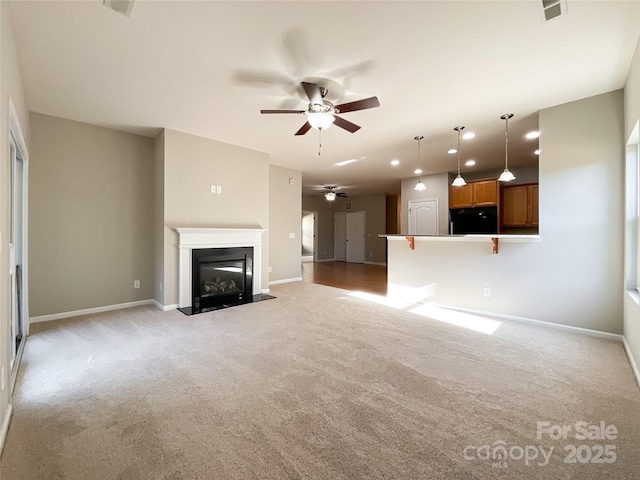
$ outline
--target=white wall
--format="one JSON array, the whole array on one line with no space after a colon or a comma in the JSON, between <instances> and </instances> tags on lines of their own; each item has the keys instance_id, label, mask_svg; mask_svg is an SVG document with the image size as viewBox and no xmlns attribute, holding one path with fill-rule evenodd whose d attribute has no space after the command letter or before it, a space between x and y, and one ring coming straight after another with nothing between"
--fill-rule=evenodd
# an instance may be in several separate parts
<instances>
[{"instance_id":1,"label":"white wall","mask_svg":"<svg viewBox=\"0 0 640 480\"><path fill-rule=\"evenodd\" d=\"M541 243L500 243L498 255L492 255L490 243L418 242L414 251L409 249L407 242L390 241L388 283L413 288L429 286L436 292L430 299L441 304L574 326L614 333L622 333L622 257L623 216L622 179L623 96L621 90L543 110L540 114L541 144L542 153L539 163ZM484 297L484 287L491 288L491 298Z\"/></svg>"},{"instance_id":2,"label":"white wall","mask_svg":"<svg viewBox=\"0 0 640 480\"><path fill-rule=\"evenodd\" d=\"M0 256L0 271L9 272L9 239L11 211L10 186L11 175L9 131L9 98L14 103L28 149L30 151L30 130L28 106L24 88L18 54L15 44L14 34L8 11L8 2L2 1L0 5L0 191L0 231L1 235ZM0 450L1 450L10 416L11 401L10 390L10 343L11 339L10 312L10 289L9 276L2 274L0 278L0 370L4 371L2 382L5 386L0 392Z\"/></svg>"},{"instance_id":3,"label":"white wall","mask_svg":"<svg viewBox=\"0 0 640 480\"><path fill-rule=\"evenodd\" d=\"M269 170L269 254L271 270L269 274L269 282L301 279L301 266L302 178L301 171L270 165ZM294 233L294 238L290 238L290 233Z\"/></svg>"}]
</instances>

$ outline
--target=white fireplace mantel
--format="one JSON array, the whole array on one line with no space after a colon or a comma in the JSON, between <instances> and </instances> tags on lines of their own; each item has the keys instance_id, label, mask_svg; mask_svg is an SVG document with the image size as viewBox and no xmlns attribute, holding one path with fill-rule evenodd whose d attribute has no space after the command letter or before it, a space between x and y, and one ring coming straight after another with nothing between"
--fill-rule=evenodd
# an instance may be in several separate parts
<instances>
[{"instance_id":1,"label":"white fireplace mantel","mask_svg":"<svg viewBox=\"0 0 640 480\"><path fill-rule=\"evenodd\" d=\"M175 228L179 235L179 307L191 307L192 258L192 249L199 249L235 247L253 247L253 295L261 294L262 235L267 230L263 229L235 228Z\"/></svg>"}]
</instances>

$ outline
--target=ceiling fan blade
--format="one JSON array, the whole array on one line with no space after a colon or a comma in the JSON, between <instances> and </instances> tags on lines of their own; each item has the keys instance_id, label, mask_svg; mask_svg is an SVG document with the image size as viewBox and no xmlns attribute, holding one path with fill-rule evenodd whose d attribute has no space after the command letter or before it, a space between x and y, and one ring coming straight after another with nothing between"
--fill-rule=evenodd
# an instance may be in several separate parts
<instances>
[{"instance_id":1,"label":"ceiling fan blade","mask_svg":"<svg viewBox=\"0 0 640 480\"><path fill-rule=\"evenodd\" d=\"M335 120L334 121L334 125L336 125L352 133L353 133L360 129L361 127L355 124L335 115L334 116Z\"/></svg>"},{"instance_id":2,"label":"ceiling fan blade","mask_svg":"<svg viewBox=\"0 0 640 480\"><path fill-rule=\"evenodd\" d=\"M261 110L260 113L263 114L302 114L306 112L303 110L291 110L281 109L279 110Z\"/></svg>"},{"instance_id":3,"label":"ceiling fan blade","mask_svg":"<svg viewBox=\"0 0 640 480\"><path fill-rule=\"evenodd\" d=\"M320 88L316 83L302 82L301 83L309 99L311 104L317 104L322 105L323 103L322 95L320 89Z\"/></svg>"},{"instance_id":4,"label":"ceiling fan blade","mask_svg":"<svg viewBox=\"0 0 640 480\"><path fill-rule=\"evenodd\" d=\"M343 192L335 192L338 197L347 197L347 194Z\"/></svg>"},{"instance_id":5,"label":"ceiling fan blade","mask_svg":"<svg viewBox=\"0 0 640 480\"><path fill-rule=\"evenodd\" d=\"M296 136L301 135L303 135L308 132L311 128L311 126L309 122L306 122L295 134Z\"/></svg>"},{"instance_id":6,"label":"ceiling fan blade","mask_svg":"<svg viewBox=\"0 0 640 480\"><path fill-rule=\"evenodd\" d=\"M375 97L371 97L369 98L339 105L335 107L340 113L344 113L354 111L361 110L378 107L380 106L379 100Z\"/></svg>"}]
</instances>

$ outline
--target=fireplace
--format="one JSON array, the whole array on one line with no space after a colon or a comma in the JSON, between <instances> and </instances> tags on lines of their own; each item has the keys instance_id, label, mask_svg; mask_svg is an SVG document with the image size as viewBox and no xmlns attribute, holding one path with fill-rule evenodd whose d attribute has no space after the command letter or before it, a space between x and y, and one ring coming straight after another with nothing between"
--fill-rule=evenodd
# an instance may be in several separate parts
<instances>
[{"instance_id":1,"label":"fireplace","mask_svg":"<svg viewBox=\"0 0 640 480\"><path fill-rule=\"evenodd\" d=\"M196 228L182 227L176 229L179 236L178 310L188 315L275 298L262 292L262 235L267 230L247 228Z\"/></svg>"},{"instance_id":2,"label":"fireplace","mask_svg":"<svg viewBox=\"0 0 640 480\"><path fill-rule=\"evenodd\" d=\"M245 247L238 248L218 248L196 249L192 250L192 313L199 313L230 305L245 303L252 297L253 285L253 248Z\"/></svg>"}]
</instances>

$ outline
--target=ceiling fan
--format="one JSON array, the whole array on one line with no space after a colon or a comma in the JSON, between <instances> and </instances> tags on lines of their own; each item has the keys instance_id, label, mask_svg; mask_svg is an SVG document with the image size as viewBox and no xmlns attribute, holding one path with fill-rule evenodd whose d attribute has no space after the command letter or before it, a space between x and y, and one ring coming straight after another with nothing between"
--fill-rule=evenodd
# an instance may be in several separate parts
<instances>
[{"instance_id":1,"label":"ceiling fan","mask_svg":"<svg viewBox=\"0 0 640 480\"><path fill-rule=\"evenodd\" d=\"M324 194L326 199L329 201L333 201L337 197L347 197L347 194L343 192L335 192L332 190L339 187L336 186L328 186L324 188L329 190Z\"/></svg>"},{"instance_id":2,"label":"ceiling fan","mask_svg":"<svg viewBox=\"0 0 640 480\"><path fill-rule=\"evenodd\" d=\"M322 87L315 83L305 82L300 82L310 102L308 106L307 110L261 110L261 114L303 114L307 116L307 121L294 135L303 135L312 128L323 130L334 124L352 133L360 129L361 127L338 116L337 113L344 113L378 107L381 106L376 96L365 99L338 105L334 105L329 101L324 99L328 92L326 88Z\"/></svg>"}]
</instances>

